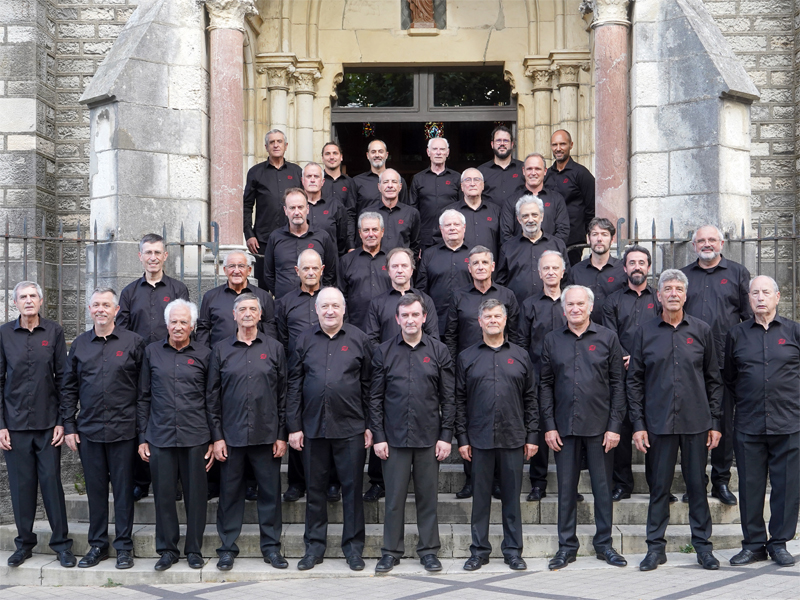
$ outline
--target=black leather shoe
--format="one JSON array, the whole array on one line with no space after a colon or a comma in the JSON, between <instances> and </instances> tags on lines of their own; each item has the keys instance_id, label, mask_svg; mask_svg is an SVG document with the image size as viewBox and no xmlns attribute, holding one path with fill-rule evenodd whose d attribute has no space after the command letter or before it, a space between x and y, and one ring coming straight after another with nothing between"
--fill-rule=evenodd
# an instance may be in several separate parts
<instances>
[{"instance_id":1,"label":"black leather shoe","mask_svg":"<svg viewBox=\"0 0 800 600\"><path fill-rule=\"evenodd\" d=\"M27 559L32 557L32 551L30 550L19 549L14 552L8 559L7 563L9 567L17 567L23 564Z\"/></svg>"},{"instance_id":2,"label":"black leather shoe","mask_svg":"<svg viewBox=\"0 0 800 600\"><path fill-rule=\"evenodd\" d=\"M648 552L645 557L641 562L639 566L639 571L654 571L658 566L667 562L666 555L653 552Z\"/></svg>"},{"instance_id":3,"label":"black leather shoe","mask_svg":"<svg viewBox=\"0 0 800 600\"><path fill-rule=\"evenodd\" d=\"M670 494L669 497L669 503L672 504L673 504L678 502L678 498L674 494Z\"/></svg>"},{"instance_id":4,"label":"black leather shoe","mask_svg":"<svg viewBox=\"0 0 800 600\"><path fill-rule=\"evenodd\" d=\"M364 493L363 500L365 502L377 502L381 498L385 497L385 488L379 484L373 484L365 494Z\"/></svg>"},{"instance_id":5,"label":"black leather shoe","mask_svg":"<svg viewBox=\"0 0 800 600\"><path fill-rule=\"evenodd\" d=\"M456 498L461 499L465 499L473 497L473 489L471 484L465 484L460 491L456 492Z\"/></svg>"},{"instance_id":6,"label":"black leather shoe","mask_svg":"<svg viewBox=\"0 0 800 600\"><path fill-rule=\"evenodd\" d=\"M504 563L509 565L510 569L518 571L525 570L527 569L527 564L521 556L513 556L504 558Z\"/></svg>"},{"instance_id":7,"label":"black leather shoe","mask_svg":"<svg viewBox=\"0 0 800 600\"><path fill-rule=\"evenodd\" d=\"M375 570L376 573L387 573L391 571L395 566L399 564L400 560L393 556L388 554L384 554L381 558L376 565Z\"/></svg>"},{"instance_id":8,"label":"black leather shoe","mask_svg":"<svg viewBox=\"0 0 800 600\"><path fill-rule=\"evenodd\" d=\"M300 489L298 486L291 485L287 489L283 496L283 500L286 502L294 502L298 500L305 495L305 490Z\"/></svg>"},{"instance_id":9,"label":"black leather shoe","mask_svg":"<svg viewBox=\"0 0 800 600\"><path fill-rule=\"evenodd\" d=\"M75 556L71 550L63 550L65 551L56 552L61 566L67 568L71 568L76 566L77 562Z\"/></svg>"},{"instance_id":10,"label":"black leather shoe","mask_svg":"<svg viewBox=\"0 0 800 600\"><path fill-rule=\"evenodd\" d=\"M132 555L130 551L126 550L121 550L117 552L115 568L122 570L132 568L134 565L134 560Z\"/></svg>"},{"instance_id":11,"label":"black leather shoe","mask_svg":"<svg viewBox=\"0 0 800 600\"><path fill-rule=\"evenodd\" d=\"M219 570L223 571L227 571L231 570L234 564L235 558L232 552L225 551L220 554L216 567Z\"/></svg>"},{"instance_id":12,"label":"black leather shoe","mask_svg":"<svg viewBox=\"0 0 800 600\"><path fill-rule=\"evenodd\" d=\"M484 565L489 564L489 559L473 555L468 559L463 566L463 569L467 571L475 571L480 569Z\"/></svg>"},{"instance_id":13,"label":"black leather shoe","mask_svg":"<svg viewBox=\"0 0 800 600\"><path fill-rule=\"evenodd\" d=\"M689 498L688 493L684 493L681 499L683 503L687 503L689 502Z\"/></svg>"},{"instance_id":14,"label":"black leather shoe","mask_svg":"<svg viewBox=\"0 0 800 600\"><path fill-rule=\"evenodd\" d=\"M341 500L341 488L336 485L330 485L327 490L327 501L332 503L337 502Z\"/></svg>"},{"instance_id":15,"label":"black leather shoe","mask_svg":"<svg viewBox=\"0 0 800 600\"><path fill-rule=\"evenodd\" d=\"M791 566L795 564L794 557L784 548L778 548L769 553L771 558L776 564L782 567Z\"/></svg>"},{"instance_id":16,"label":"black leather shoe","mask_svg":"<svg viewBox=\"0 0 800 600\"><path fill-rule=\"evenodd\" d=\"M219 497L220 493L220 488L219 484L208 484L207 500L211 500Z\"/></svg>"},{"instance_id":17,"label":"black leather shoe","mask_svg":"<svg viewBox=\"0 0 800 600\"><path fill-rule=\"evenodd\" d=\"M133 489L133 493L134 501L138 501L145 497L149 496L149 488L136 485Z\"/></svg>"},{"instance_id":18,"label":"black leather shoe","mask_svg":"<svg viewBox=\"0 0 800 600\"><path fill-rule=\"evenodd\" d=\"M178 562L178 557L174 555L170 552L164 552L159 559L155 565L154 569L157 571L165 571Z\"/></svg>"},{"instance_id":19,"label":"black leather shoe","mask_svg":"<svg viewBox=\"0 0 800 600\"><path fill-rule=\"evenodd\" d=\"M584 499L584 495L579 493L576 497L577 502L583 502L585 498Z\"/></svg>"},{"instance_id":20,"label":"black leather shoe","mask_svg":"<svg viewBox=\"0 0 800 600\"><path fill-rule=\"evenodd\" d=\"M258 490L257 486L249 486L246 488L245 499L248 501L257 501L258 497Z\"/></svg>"},{"instance_id":21,"label":"black leather shoe","mask_svg":"<svg viewBox=\"0 0 800 600\"><path fill-rule=\"evenodd\" d=\"M620 488L615 488L612 493L612 501L617 502L623 499L627 499L631 497L630 491L629 493Z\"/></svg>"},{"instance_id":22,"label":"black leather shoe","mask_svg":"<svg viewBox=\"0 0 800 600\"><path fill-rule=\"evenodd\" d=\"M420 562L423 566L426 571L431 572L440 572L442 569L442 565L438 558L435 554L428 554L420 557Z\"/></svg>"},{"instance_id":23,"label":"black leather shoe","mask_svg":"<svg viewBox=\"0 0 800 600\"><path fill-rule=\"evenodd\" d=\"M711 496L720 500L723 504L732 506L738 504L738 501L736 497L729 489L728 484L721 484L712 487Z\"/></svg>"},{"instance_id":24,"label":"black leather shoe","mask_svg":"<svg viewBox=\"0 0 800 600\"><path fill-rule=\"evenodd\" d=\"M187 553L187 562L190 568L197 569L201 568L206 564L201 554L197 553Z\"/></svg>"},{"instance_id":25,"label":"black leather shoe","mask_svg":"<svg viewBox=\"0 0 800 600\"><path fill-rule=\"evenodd\" d=\"M619 567L623 567L627 566L627 562L625 558L621 555L613 548L608 548L602 553L597 553L596 557L600 560L605 560L606 563L612 566Z\"/></svg>"},{"instance_id":26,"label":"black leather shoe","mask_svg":"<svg viewBox=\"0 0 800 600\"><path fill-rule=\"evenodd\" d=\"M499 500L502 498L502 492L500 487L499 484L494 484L492 488L492 497Z\"/></svg>"},{"instance_id":27,"label":"black leather shoe","mask_svg":"<svg viewBox=\"0 0 800 600\"><path fill-rule=\"evenodd\" d=\"M539 487L533 487L527 496L525 500L529 502L534 501L539 501L546 496L546 491Z\"/></svg>"},{"instance_id":28,"label":"black leather shoe","mask_svg":"<svg viewBox=\"0 0 800 600\"><path fill-rule=\"evenodd\" d=\"M78 566L80 568L85 568L94 567L102 561L107 560L109 556L107 549L103 550L96 546L92 546L87 554L79 561Z\"/></svg>"},{"instance_id":29,"label":"black leather shoe","mask_svg":"<svg viewBox=\"0 0 800 600\"><path fill-rule=\"evenodd\" d=\"M697 561L704 569L709 570L715 570L719 569L720 563L716 558L711 551L704 552L698 553L697 557Z\"/></svg>"},{"instance_id":30,"label":"black leather shoe","mask_svg":"<svg viewBox=\"0 0 800 600\"><path fill-rule=\"evenodd\" d=\"M742 549L738 554L732 557L729 561L732 566L741 566L767 560L768 556L766 550L764 549L754 552L747 549Z\"/></svg>"},{"instance_id":31,"label":"black leather shoe","mask_svg":"<svg viewBox=\"0 0 800 600\"><path fill-rule=\"evenodd\" d=\"M576 561L576 552L571 552L564 550L559 550L552 559L548 562L548 569L552 571L564 568L569 564Z\"/></svg>"},{"instance_id":32,"label":"black leather shoe","mask_svg":"<svg viewBox=\"0 0 800 600\"><path fill-rule=\"evenodd\" d=\"M306 554L299 561L297 566L298 570L303 571L309 570L314 568L317 564L321 564L324 558Z\"/></svg>"},{"instance_id":33,"label":"black leather shoe","mask_svg":"<svg viewBox=\"0 0 800 600\"><path fill-rule=\"evenodd\" d=\"M274 568L280 569L284 569L288 567L288 561L282 556L280 552L276 551L275 552L271 552L264 556L264 562L269 563Z\"/></svg>"},{"instance_id":34,"label":"black leather shoe","mask_svg":"<svg viewBox=\"0 0 800 600\"><path fill-rule=\"evenodd\" d=\"M349 568L353 571L362 571L365 567L365 563L363 559L360 555L352 555L345 558Z\"/></svg>"}]
</instances>

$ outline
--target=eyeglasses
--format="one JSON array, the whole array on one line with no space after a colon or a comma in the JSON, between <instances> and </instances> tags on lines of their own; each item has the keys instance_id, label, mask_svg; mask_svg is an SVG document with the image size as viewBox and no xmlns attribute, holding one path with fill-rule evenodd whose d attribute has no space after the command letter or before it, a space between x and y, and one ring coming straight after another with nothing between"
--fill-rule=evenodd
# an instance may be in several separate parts
<instances>
[{"instance_id":1,"label":"eyeglasses","mask_svg":"<svg viewBox=\"0 0 800 600\"><path fill-rule=\"evenodd\" d=\"M462 183L473 183L482 182L484 178L463 178L465 179L461 179Z\"/></svg>"},{"instance_id":2,"label":"eyeglasses","mask_svg":"<svg viewBox=\"0 0 800 600\"><path fill-rule=\"evenodd\" d=\"M250 266L246 264L229 264L224 266L224 268L234 270L234 269L239 270L244 270L246 269Z\"/></svg>"}]
</instances>

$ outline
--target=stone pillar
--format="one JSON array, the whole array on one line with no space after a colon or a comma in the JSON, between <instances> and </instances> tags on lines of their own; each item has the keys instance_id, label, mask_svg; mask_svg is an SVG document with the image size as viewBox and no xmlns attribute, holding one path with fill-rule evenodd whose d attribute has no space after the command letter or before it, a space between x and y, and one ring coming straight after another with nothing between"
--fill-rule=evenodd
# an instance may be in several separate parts
<instances>
[{"instance_id":1,"label":"stone pillar","mask_svg":"<svg viewBox=\"0 0 800 600\"><path fill-rule=\"evenodd\" d=\"M526 75L532 79L533 85L534 119L534 151L548 157L550 156L550 139L552 131L551 121L552 89L553 72L548 59L544 59L545 64L536 64L526 59Z\"/></svg>"},{"instance_id":2,"label":"stone pillar","mask_svg":"<svg viewBox=\"0 0 800 600\"><path fill-rule=\"evenodd\" d=\"M218 222L220 229L220 245L242 247L243 135L244 100L243 95L243 69L244 17L248 14L258 14L253 0L205 0L210 19L209 31L210 55L210 93L209 101L210 123L210 184L211 220Z\"/></svg>"},{"instance_id":3,"label":"stone pillar","mask_svg":"<svg viewBox=\"0 0 800 600\"><path fill-rule=\"evenodd\" d=\"M307 163L314 159L313 137L314 125L314 102L316 81L322 77L318 69L311 69L299 68L292 74L295 80L296 124L295 128L297 141L296 158L299 163Z\"/></svg>"},{"instance_id":4,"label":"stone pillar","mask_svg":"<svg viewBox=\"0 0 800 600\"><path fill-rule=\"evenodd\" d=\"M258 68L258 72L267 74L267 89L269 93L270 118L268 130L279 129L288 135L288 93L290 89L290 78L296 68L290 63L275 63L271 62L267 64L261 64Z\"/></svg>"},{"instance_id":5,"label":"stone pillar","mask_svg":"<svg viewBox=\"0 0 800 600\"><path fill-rule=\"evenodd\" d=\"M560 112L559 116L560 128L567 130L572 137L575 144L572 154L578 154L579 139L578 138L578 95L579 77L581 66L580 64L563 64L556 64L556 70L559 77L558 85L560 98L559 106Z\"/></svg>"}]
</instances>

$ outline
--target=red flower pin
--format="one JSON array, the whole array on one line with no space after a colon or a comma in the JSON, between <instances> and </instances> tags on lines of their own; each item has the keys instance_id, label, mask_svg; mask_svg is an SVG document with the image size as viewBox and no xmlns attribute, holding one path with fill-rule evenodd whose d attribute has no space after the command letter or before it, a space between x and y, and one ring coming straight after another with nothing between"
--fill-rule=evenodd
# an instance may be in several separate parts
<instances>
[{"instance_id":1,"label":"red flower pin","mask_svg":"<svg viewBox=\"0 0 800 600\"><path fill-rule=\"evenodd\" d=\"M509 358L507 362L509 363L507 364L514 364L514 359Z\"/></svg>"},{"instance_id":2,"label":"red flower pin","mask_svg":"<svg viewBox=\"0 0 800 600\"><path fill-rule=\"evenodd\" d=\"M430 358L428 357L424 357L423 359L423 363L430 363Z\"/></svg>"},{"instance_id":3,"label":"red flower pin","mask_svg":"<svg viewBox=\"0 0 800 600\"><path fill-rule=\"evenodd\" d=\"M293 176L292 175L288 175L287 178L287 179L292 180L293 178Z\"/></svg>"},{"instance_id":4,"label":"red flower pin","mask_svg":"<svg viewBox=\"0 0 800 600\"><path fill-rule=\"evenodd\" d=\"M262 353L259 358L263 360L267 358L267 355Z\"/></svg>"},{"instance_id":5,"label":"red flower pin","mask_svg":"<svg viewBox=\"0 0 800 600\"><path fill-rule=\"evenodd\" d=\"M329 213L329 211L328 210L324 210L323 213L324 215L328 215Z\"/></svg>"},{"instance_id":6,"label":"red flower pin","mask_svg":"<svg viewBox=\"0 0 800 600\"><path fill-rule=\"evenodd\" d=\"M169 296L165 296L163 299L164 302L168 302L170 301L170 297Z\"/></svg>"},{"instance_id":7,"label":"red flower pin","mask_svg":"<svg viewBox=\"0 0 800 600\"><path fill-rule=\"evenodd\" d=\"M693 338L687 338L686 343L689 344L693 344Z\"/></svg>"},{"instance_id":8,"label":"red flower pin","mask_svg":"<svg viewBox=\"0 0 800 600\"><path fill-rule=\"evenodd\" d=\"M384 266L386 265L382 266L382 270L385 271L386 271L386 266Z\"/></svg>"},{"instance_id":9,"label":"red flower pin","mask_svg":"<svg viewBox=\"0 0 800 600\"><path fill-rule=\"evenodd\" d=\"M786 339L782 338L778 340L778 344L781 345L785 345L786 341Z\"/></svg>"},{"instance_id":10,"label":"red flower pin","mask_svg":"<svg viewBox=\"0 0 800 600\"><path fill-rule=\"evenodd\" d=\"M596 350L596 346L594 345L590 345L588 348L589 351L594 351Z\"/></svg>"},{"instance_id":11,"label":"red flower pin","mask_svg":"<svg viewBox=\"0 0 800 600\"><path fill-rule=\"evenodd\" d=\"M608 283L614 282L615 278L612 276L613 277L609 277L607 281L610 282Z\"/></svg>"},{"instance_id":12,"label":"red flower pin","mask_svg":"<svg viewBox=\"0 0 800 600\"><path fill-rule=\"evenodd\" d=\"M342 189L343 192L347 191L347 187L345 186L343 186Z\"/></svg>"},{"instance_id":13,"label":"red flower pin","mask_svg":"<svg viewBox=\"0 0 800 600\"><path fill-rule=\"evenodd\" d=\"M568 178L565 178L563 181L564 184L568 183L569 179L568 181Z\"/></svg>"},{"instance_id":14,"label":"red flower pin","mask_svg":"<svg viewBox=\"0 0 800 600\"><path fill-rule=\"evenodd\" d=\"M398 224L402 225L403 223L404 225L404 221L403 219L399 219L398 222Z\"/></svg>"},{"instance_id":15,"label":"red flower pin","mask_svg":"<svg viewBox=\"0 0 800 600\"><path fill-rule=\"evenodd\" d=\"M491 221L493 220L492 217L487 217L487 221Z\"/></svg>"},{"instance_id":16,"label":"red flower pin","mask_svg":"<svg viewBox=\"0 0 800 600\"><path fill-rule=\"evenodd\" d=\"M550 207L551 205L551 203L547 202L543 205L546 207Z\"/></svg>"},{"instance_id":17,"label":"red flower pin","mask_svg":"<svg viewBox=\"0 0 800 600\"><path fill-rule=\"evenodd\" d=\"M192 365L196 362L191 358L187 360L187 364Z\"/></svg>"},{"instance_id":18,"label":"red flower pin","mask_svg":"<svg viewBox=\"0 0 800 600\"><path fill-rule=\"evenodd\" d=\"M117 351L116 354L117 357L119 357L123 356L124 352L122 351Z\"/></svg>"},{"instance_id":19,"label":"red flower pin","mask_svg":"<svg viewBox=\"0 0 800 600\"><path fill-rule=\"evenodd\" d=\"M649 303L647 307L649 309L653 309L654 307L654 303Z\"/></svg>"},{"instance_id":20,"label":"red flower pin","mask_svg":"<svg viewBox=\"0 0 800 600\"><path fill-rule=\"evenodd\" d=\"M41 345L44 346L48 346L49 344L49 342L47 340L43 340Z\"/></svg>"},{"instance_id":21,"label":"red flower pin","mask_svg":"<svg viewBox=\"0 0 800 600\"><path fill-rule=\"evenodd\" d=\"M518 174L517 173L513 173L515 174L512 174L512 178L518 178Z\"/></svg>"},{"instance_id":22,"label":"red flower pin","mask_svg":"<svg viewBox=\"0 0 800 600\"><path fill-rule=\"evenodd\" d=\"M446 185L450 185L451 183L451 181L450 180L446 180L445 183Z\"/></svg>"},{"instance_id":23,"label":"red flower pin","mask_svg":"<svg viewBox=\"0 0 800 600\"><path fill-rule=\"evenodd\" d=\"M342 346L341 351L348 351L348 346L344 345L346 346Z\"/></svg>"},{"instance_id":24,"label":"red flower pin","mask_svg":"<svg viewBox=\"0 0 800 600\"><path fill-rule=\"evenodd\" d=\"M309 243L308 246L308 248L314 248L314 244L313 243Z\"/></svg>"},{"instance_id":25,"label":"red flower pin","mask_svg":"<svg viewBox=\"0 0 800 600\"><path fill-rule=\"evenodd\" d=\"M720 284L724 285L728 283L728 280L726 279L722 279L720 282Z\"/></svg>"}]
</instances>

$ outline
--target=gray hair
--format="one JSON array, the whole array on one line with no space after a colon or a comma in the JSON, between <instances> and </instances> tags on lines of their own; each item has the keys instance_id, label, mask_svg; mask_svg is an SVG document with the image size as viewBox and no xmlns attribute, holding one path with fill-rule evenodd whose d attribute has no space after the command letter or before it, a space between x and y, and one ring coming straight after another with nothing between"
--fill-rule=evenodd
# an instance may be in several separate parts
<instances>
[{"instance_id":1,"label":"gray hair","mask_svg":"<svg viewBox=\"0 0 800 600\"><path fill-rule=\"evenodd\" d=\"M320 169L320 174L324 173L324 170L322 166L318 163L311 161L310 161L303 167L302 172L302 174L305 178L306 172L306 170L310 167L316 167Z\"/></svg>"},{"instance_id":2,"label":"gray hair","mask_svg":"<svg viewBox=\"0 0 800 600\"><path fill-rule=\"evenodd\" d=\"M250 265L250 259L244 251L238 250L234 250L228 253L227 253L225 257L223 262L223 266L228 266L229 259L233 256L242 256L247 264Z\"/></svg>"},{"instance_id":3,"label":"gray hair","mask_svg":"<svg viewBox=\"0 0 800 600\"><path fill-rule=\"evenodd\" d=\"M139 252L141 253L143 250L144 244L149 243L161 243L166 252L166 244L164 239L161 235L154 233L148 233L142 237L139 243Z\"/></svg>"},{"instance_id":4,"label":"gray hair","mask_svg":"<svg viewBox=\"0 0 800 600\"><path fill-rule=\"evenodd\" d=\"M683 272L677 269L668 269L663 271L658 280L658 290L660 291L667 282L674 281L680 281L684 286L686 291L688 292L688 278Z\"/></svg>"},{"instance_id":5,"label":"gray hair","mask_svg":"<svg viewBox=\"0 0 800 600\"><path fill-rule=\"evenodd\" d=\"M544 205L542 200L538 196L531 194L525 194L517 200L515 207L515 213L517 218L519 218L521 213L521 207L527 204L535 203L540 210L543 217L544 215Z\"/></svg>"},{"instance_id":6,"label":"gray hair","mask_svg":"<svg viewBox=\"0 0 800 600\"><path fill-rule=\"evenodd\" d=\"M319 291L315 300L315 307L319 308L320 299L323 295L323 293L328 291L336 293L340 297L342 304L346 310L346 301L342 292L337 288L332 286L328 286L323 288Z\"/></svg>"},{"instance_id":7,"label":"gray hair","mask_svg":"<svg viewBox=\"0 0 800 600\"><path fill-rule=\"evenodd\" d=\"M427 148L430 149L431 147L432 142L437 139L440 139L446 142L446 146L449 150L450 147L449 142L446 138L442 137L432 137L428 140L427 144Z\"/></svg>"},{"instance_id":8,"label":"gray hair","mask_svg":"<svg viewBox=\"0 0 800 600\"><path fill-rule=\"evenodd\" d=\"M465 175L468 170L473 170L477 171L479 176L482 182L484 179L483 175L480 171L480 170L475 167L469 167L463 171L460 176L460 179L464 179Z\"/></svg>"},{"instance_id":9,"label":"gray hair","mask_svg":"<svg viewBox=\"0 0 800 600\"><path fill-rule=\"evenodd\" d=\"M385 175L390 172L390 171L395 173L398 177L398 182L401 188L402 188L403 182L402 176L400 175L398 171L392 168L386 168L379 176L379 183L383 183L383 179L384 175Z\"/></svg>"},{"instance_id":10,"label":"gray hair","mask_svg":"<svg viewBox=\"0 0 800 600\"><path fill-rule=\"evenodd\" d=\"M585 291L590 304L593 308L595 297L593 291L589 287L578 285L568 285L562 292L560 299L561 304L563 310L566 310L566 296L568 292L575 289L579 289Z\"/></svg>"},{"instance_id":11,"label":"gray hair","mask_svg":"<svg viewBox=\"0 0 800 600\"><path fill-rule=\"evenodd\" d=\"M481 245L476 245L471 249L469 253L469 257L471 257L475 254L484 253L488 253L490 256L490 261L494 263L494 256L492 251L488 247Z\"/></svg>"},{"instance_id":12,"label":"gray hair","mask_svg":"<svg viewBox=\"0 0 800 600\"><path fill-rule=\"evenodd\" d=\"M235 311L239 304L243 303L242 302L254 300L258 303L259 310L263 311L263 307L261 302L259 298L253 293L246 292L239 295L234 301L233 306L233 310Z\"/></svg>"},{"instance_id":13,"label":"gray hair","mask_svg":"<svg viewBox=\"0 0 800 600\"><path fill-rule=\"evenodd\" d=\"M503 315L506 316L508 315L507 307L499 300L495 298L492 298L482 301L479 307L478 313L479 319L486 310L490 310L499 306L502 308Z\"/></svg>"},{"instance_id":14,"label":"gray hair","mask_svg":"<svg viewBox=\"0 0 800 600\"><path fill-rule=\"evenodd\" d=\"M440 216L438 220L439 226L443 226L446 216L451 215L457 215L462 225L466 225L466 219L464 215L460 212L454 209L446 209Z\"/></svg>"},{"instance_id":15,"label":"gray hair","mask_svg":"<svg viewBox=\"0 0 800 600\"><path fill-rule=\"evenodd\" d=\"M527 162L528 159L533 157L537 157L541 159L543 164L546 167L547 166L545 157L541 154L537 152L533 152L533 153L528 154L525 158L523 162Z\"/></svg>"},{"instance_id":16,"label":"gray hair","mask_svg":"<svg viewBox=\"0 0 800 600\"><path fill-rule=\"evenodd\" d=\"M94 295L99 294L104 294L108 293L112 294L113 298L113 302L116 307L119 303L119 299L118 295L114 289L109 287L96 287L89 296L88 303L91 306L91 302Z\"/></svg>"},{"instance_id":17,"label":"gray hair","mask_svg":"<svg viewBox=\"0 0 800 600\"><path fill-rule=\"evenodd\" d=\"M40 299L43 299L43 293L42 289L38 283L31 281L22 281L16 284L13 291L13 296L15 301L17 300L18 292L19 290L30 287L34 287L35 288Z\"/></svg>"},{"instance_id":18,"label":"gray hair","mask_svg":"<svg viewBox=\"0 0 800 600\"><path fill-rule=\"evenodd\" d=\"M170 302L164 309L164 317L165 323L169 324L170 314L173 308L178 307L184 307L189 309L191 317L191 325L193 329L197 323L198 311L197 306L192 302L178 298Z\"/></svg>"},{"instance_id":19,"label":"gray hair","mask_svg":"<svg viewBox=\"0 0 800 600\"><path fill-rule=\"evenodd\" d=\"M363 219L376 219L379 221L381 230L385 229L384 220L381 214L376 212L365 212L358 216L358 228L360 231Z\"/></svg>"},{"instance_id":20,"label":"gray hair","mask_svg":"<svg viewBox=\"0 0 800 600\"><path fill-rule=\"evenodd\" d=\"M553 250L547 250L541 255L537 264L537 271L543 258L547 256L556 256L561 259L562 269L566 269L566 264L563 256L560 252Z\"/></svg>"},{"instance_id":21,"label":"gray hair","mask_svg":"<svg viewBox=\"0 0 800 600\"><path fill-rule=\"evenodd\" d=\"M273 134L279 134L283 135L284 143L288 143L288 139L284 131L276 128L272 129L266 133L264 139L265 145L267 145L269 136Z\"/></svg>"},{"instance_id":22,"label":"gray hair","mask_svg":"<svg viewBox=\"0 0 800 600\"><path fill-rule=\"evenodd\" d=\"M696 241L697 233L700 229L708 227L715 229L720 240L724 242L724 234L720 228L715 225L711 224L706 224L700 226L693 232L691 240L694 244Z\"/></svg>"},{"instance_id":23,"label":"gray hair","mask_svg":"<svg viewBox=\"0 0 800 600\"><path fill-rule=\"evenodd\" d=\"M320 260L320 265L324 265L323 259L319 252L314 249L308 248L299 253L296 265L299 269L300 268L303 257L308 255L308 253L312 253Z\"/></svg>"},{"instance_id":24,"label":"gray hair","mask_svg":"<svg viewBox=\"0 0 800 600\"><path fill-rule=\"evenodd\" d=\"M762 277L767 279L772 285L774 293L779 293L779 287L776 281L772 277L765 275L758 275L752 278L751 278L748 289L751 290L754 282L757 278Z\"/></svg>"}]
</instances>

